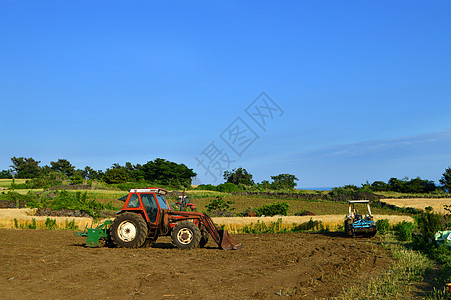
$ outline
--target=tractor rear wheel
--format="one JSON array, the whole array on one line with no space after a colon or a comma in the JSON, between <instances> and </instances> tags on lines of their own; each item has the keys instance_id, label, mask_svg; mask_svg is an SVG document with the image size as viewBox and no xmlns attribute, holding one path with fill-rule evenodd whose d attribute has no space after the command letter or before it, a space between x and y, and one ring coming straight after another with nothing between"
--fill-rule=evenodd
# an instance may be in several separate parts
<instances>
[{"instance_id":1,"label":"tractor rear wheel","mask_svg":"<svg viewBox=\"0 0 451 300\"><path fill-rule=\"evenodd\" d=\"M112 238L114 244L119 247L132 248L136 248L140 247L145 243L147 236L148 232L148 228L146 222L138 213L126 212L117 216L110 228L110 234Z\"/></svg>"},{"instance_id":2,"label":"tractor rear wheel","mask_svg":"<svg viewBox=\"0 0 451 300\"><path fill-rule=\"evenodd\" d=\"M353 236L352 220L347 219L346 221L345 219L345 232L346 236Z\"/></svg>"},{"instance_id":3,"label":"tractor rear wheel","mask_svg":"<svg viewBox=\"0 0 451 300\"><path fill-rule=\"evenodd\" d=\"M200 230L193 222L185 221L181 221L173 228L171 236L172 240L172 243L180 249L193 249L199 246L202 235Z\"/></svg>"}]
</instances>

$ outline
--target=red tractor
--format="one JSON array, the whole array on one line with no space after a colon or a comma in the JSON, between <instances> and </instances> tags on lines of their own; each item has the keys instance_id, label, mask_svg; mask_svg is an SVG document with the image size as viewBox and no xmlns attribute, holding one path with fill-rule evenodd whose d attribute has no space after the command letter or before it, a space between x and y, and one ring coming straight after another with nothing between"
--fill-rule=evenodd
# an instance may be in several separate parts
<instances>
[{"instance_id":1,"label":"red tractor","mask_svg":"<svg viewBox=\"0 0 451 300\"><path fill-rule=\"evenodd\" d=\"M108 221L96 228L87 228L85 233L79 234L81 236L87 236L87 246L97 246L99 241L103 239L112 241L118 247L136 248L151 245L156 242L158 236L170 236L174 245L181 249L191 249L206 246L210 235L222 250L236 250L241 248L241 244L235 241L225 230L219 229L208 215L198 212L173 211L168 204L165 198L166 190L159 188L153 187L145 189L131 189L127 198L123 197L124 201L124 205L118 213L114 221Z\"/></svg>"}]
</instances>

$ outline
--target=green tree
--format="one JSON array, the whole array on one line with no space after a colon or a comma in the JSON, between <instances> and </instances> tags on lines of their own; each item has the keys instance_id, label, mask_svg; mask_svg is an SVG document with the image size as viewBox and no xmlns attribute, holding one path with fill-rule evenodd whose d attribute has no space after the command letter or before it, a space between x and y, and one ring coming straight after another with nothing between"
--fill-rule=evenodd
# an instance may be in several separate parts
<instances>
[{"instance_id":1,"label":"green tree","mask_svg":"<svg viewBox=\"0 0 451 300\"><path fill-rule=\"evenodd\" d=\"M112 169L107 169L107 170L104 175L104 179L106 183L113 184L123 183L128 181L130 177L128 173L124 170L120 168L110 168Z\"/></svg>"},{"instance_id":2,"label":"green tree","mask_svg":"<svg viewBox=\"0 0 451 300\"><path fill-rule=\"evenodd\" d=\"M72 185L79 185L83 183L83 177L81 175L77 174L76 174L72 176L71 175L70 180Z\"/></svg>"},{"instance_id":3,"label":"green tree","mask_svg":"<svg viewBox=\"0 0 451 300\"><path fill-rule=\"evenodd\" d=\"M74 175L75 175L75 166L72 165L68 160L64 159L59 159L55 162L50 162L52 171L53 170L58 171L70 177Z\"/></svg>"},{"instance_id":4,"label":"green tree","mask_svg":"<svg viewBox=\"0 0 451 300\"><path fill-rule=\"evenodd\" d=\"M187 187L191 185L192 177L197 175L193 170L188 168L186 165L173 162L164 159L158 158L153 161L150 161L143 165L138 170L142 171L142 175L144 176L144 179L150 181L164 185L168 185L172 184L178 180L178 181L182 186Z\"/></svg>"},{"instance_id":5,"label":"green tree","mask_svg":"<svg viewBox=\"0 0 451 300\"><path fill-rule=\"evenodd\" d=\"M275 189L294 189L294 188L297 184L294 182L300 180L295 177L295 175L287 174L280 174L276 176L271 176L271 179L274 181L271 183L271 187Z\"/></svg>"},{"instance_id":6,"label":"green tree","mask_svg":"<svg viewBox=\"0 0 451 300\"><path fill-rule=\"evenodd\" d=\"M271 184L268 180L265 180L261 181L261 183L257 183L257 187L260 189L269 189L271 188Z\"/></svg>"},{"instance_id":7,"label":"green tree","mask_svg":"<svg viewBox=\"0 0 451 300\"><path fill-rule=\"evenodd\" d=\"M451 192L451 166L449 167L448 167L442 175L442 179L441 177L440 182L442 184L443 188L447 190L448 193Z\"/></svg>"},{"instance_id":8,"label":"green tree","mask_svg":"<svg viewBox=\"0 0 451 300\"><path fill-rule=\"evenodd\" d=\"M389 189L392 191L399 192L401 192L403 189L404 191L404 185L405 181L404 180L400 180L397 178L390 178L388 182Z\"/></svg>"},{"instance_id":9,"label":"green tree","mask_svg":"<svg viewBox=\"0 0 451 300\"><path fill-rule=\"evenodd\" d=\"M87 166L82 170L80 175L85 179L90 180L101 180L103 179L104 173L100 170L95 170L92 168L88 166Z\"/></svg>"},{"instance_id":10,"label":"green tree","mask_svg":"<svg viewBox=\"0 0 451 300\"><path fill-rule=\"evenodd\" d=\"M389 188L388 184L382 181L374 181L371 185L371 190L376 191L388 191L389 189Z\"/></svg>"},{"instance_id":11,"label":"green tree","mask_svg":"<svg viewBox=\"0 0 451 300\"><path fill-rule=\"evenodd\" d=\"M13 178L11 174L8 170L2 170L0 173L0 179L9 179Z\"/></svg>"},{"instance_id":12,"label":"green tree","mask_svg":"<svg viewBox=\"0 0 451 300\"><path fill-rule=\"evenodd\" d=\"M41 168L39 166L40 161L37 161L30 157L31 158L19 157L12 157L11 159L12 163L11 167L14 172L16 172L16 178L35 178L39 176L41 172Z\"/></svg>"},{"instance_id":13,"label":"green tree","mask_svg":"<svg viewBox=\"0 0 451 300\"><path fill-rule=\"evenodd\" d=\"M236 185L242 184L244 185L253 186L254 182L252 178L253 176L249 173L248 173L246 169L242 168L237 168L239 169L234 169L231 171L225 171L223 176L226 181L226 182L235 184Z\"/></svg>"}]
</instances>

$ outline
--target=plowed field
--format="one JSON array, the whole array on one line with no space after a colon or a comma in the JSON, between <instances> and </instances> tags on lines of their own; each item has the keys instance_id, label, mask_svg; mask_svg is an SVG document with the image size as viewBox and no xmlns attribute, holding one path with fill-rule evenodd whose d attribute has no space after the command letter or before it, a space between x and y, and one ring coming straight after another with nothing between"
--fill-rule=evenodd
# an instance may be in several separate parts
<instances>
[{"instance_id":1,"label":"plowed field","mask_svg":"<svg viewBox=\"0 0 451 300\"><path fill-rule=\"evenodd\" d=\"M338 295L342 289L387 269L391 261L387 252L377 245L378 238L368 239L363 238L357 239L346 238L339 234L320 234L298 233L287 234L233 235L235 239L243 244L243 249L236 251L221 251L210 241L206 248L184 251L174 248L168 238L160 238L152 248L131 249L115 248L86 248L82 246L84 239L73 235L71 231L25 230L0 229L0 298L7 299L203 299L278 299L280 294L305 299L326 298Z\"/></svg>"}]
</instances>

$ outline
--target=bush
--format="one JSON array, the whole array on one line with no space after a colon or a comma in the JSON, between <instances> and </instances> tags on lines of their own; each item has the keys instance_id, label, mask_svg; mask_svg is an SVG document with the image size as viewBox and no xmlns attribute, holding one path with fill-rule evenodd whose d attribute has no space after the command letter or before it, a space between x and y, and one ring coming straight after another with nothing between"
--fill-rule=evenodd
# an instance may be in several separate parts
<instances>
[{"instance_id":1,"label":"bush","mask_svg":"<svg viewBox=\"0 0 451 300\"><path fill-rule=\"evenodd\" d=\"M111 184L123 183L127 182L130 178L130 177L127 171L123 169L117 168L113 169L109 169L105 172L104 179L106 183Z\"/></svg>"},{"instance_id":2,"label":"bush","mask_svg":"<svg viewBox=\"0 0 451 300\"><path fill-rule=\"evenodd\" d=\"M87 200L87 193L76 192L75 195L63 190L58 195L52 202L49 207L55 210L66 209L77 210L81 210L85 212L89 215L93 217L99 217L99 210L108 209L112 210L116 208L114 208L111 202L105 205L94 200Z\"/></svg>"},{"instance_id":3,"label":"bush","mask_svg":"<svg viewBox=\"0 0 451 300\"><path fill-rule=\"evenodd\" d=\"M213 191L217 191L216 186L209 184L202 184L198 186L194 189L197 190L204 190Z\"/></svg>"},{"instance_id":4,"label":"bush","mask_svg":"<svg viewBox=\"0 0 451 300\"><path fill-rule=\"evenodd\" d=\"M84 180L81 175L77 174L75 175L74 175L70 177L70 181L72 185L78 185L82 184Z\"/></svg>"},{"instance_id":5,"label":"bush","mask_svg":"<svg viewBox=\"0 0 451 300\"><path fill-rule=\"evenodd\" d=\"M436 232L440 230L443 230L445 226L445 222L442 216L433 212L429 208L426 213L423 213L419 215L415 216L418 224L418 228L422 237L424 242L428 242L433 240Z\"/></svg>"},{"instance_id":6,"label":"bush","mask_svg":"<svg viewBox=\"0 0 451 300\"><path fill-rule=\"evenodd\" d=\"M402 222L396 225L395 228L396 234L398 238L398 240L403 241L411 241L412 239L412 234L414 229L414 225L412 222L402 221Z\"/></svg>"},{"instance_id":7,"label":"bush","mask_svg":"<svg viewBox=\"0 0 451 300\"><path fill-rule=\"evenodd\" d=\"M48 200L44 197L34 193L30 191L27 194L23 195L16 192L10 191L8 191L8 193L0 195L0 200L7 200L15 203L17 209L18 208L28 207L31 208L42 208L46 206L48 202Z\"/></svg>"},{"instance_id":8,"label":"bush","mask_svg":"<svg viewBox=\"0 0 451 300\"><path fill-rule=\"evenodd\" d=\"M256 210L257 215L273 216L276 215L282 215L286 216L288 212L289 206L289 204L285 202L276 202L276 203L264 205Z\"/></svg>"},{"instance_id":9,"label":"bush","mask_svg":"<svg viewBox=\"0 0 451 300\"><path fill-rule=\"evenodd\" d=\"M230 205L234 204L234 202L229 200L230 201L226 201L220 196L216 196L216 198L212 199L206 206L207 210L209 213L215 211L222 211L233 210L236 208L230 208Z\"/></svg>"},{"instance_id":10,"label":"bush","mask_svg":"<svg viewBox=\"0 0 451 300\"><path fill-rule=\"evenodd\" d=\"M376 222L376 227L379 233L383 234L387 233L390 229L390 224L388 219L381 219Z\"/></svg>"},{"instance_id":11,"label":"bush","mask_svg":"<svg viewBox=\"0 0 451 300\"><path fill-rule=\"evenodd\" d=\"M216 190L219 192L229 193L234 192L241 192L241 191L235 184L231 183L223 183L225 184L221 184L216 187Z\"/></svg>"}]
</instances>

